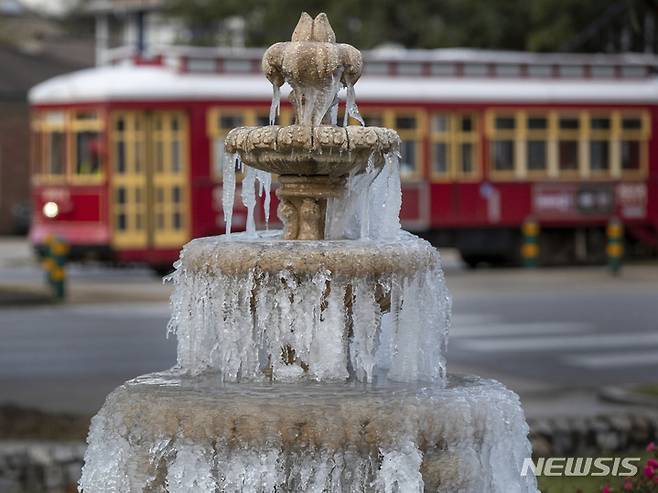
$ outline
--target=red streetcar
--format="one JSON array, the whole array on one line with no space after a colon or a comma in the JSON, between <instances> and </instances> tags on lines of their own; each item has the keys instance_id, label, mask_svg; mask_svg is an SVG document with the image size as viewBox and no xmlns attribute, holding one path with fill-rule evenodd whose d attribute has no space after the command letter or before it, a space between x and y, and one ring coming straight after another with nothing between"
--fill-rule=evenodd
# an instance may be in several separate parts
<instances>
[{"instance_id":1,"label":"red streetcar","mask_svg":"<svg viewBox=\"0 0 658 493\"><path fill-rule=\"evenodd\" d=\"M356 86L357 101L367 124L396 128L402 138L403 226L439 244L456 246L467 263L517 260L521 243L521 225L530 217L541 225L540 248L542 260L568 262L605 257L605 225L614 216L623 221L630 250L655 251L658 243L658 141L654 131L658 116L658 58L651 55L595 55L533 54L460 50L365 52L365 74ZM50 233L62 236L71 244L73 255L123 262L145 262L159 269L172 263L182 244L194 237L223 233L224 225L221 203L221 169L224 134L238 125L267 125L272 89L260 73L261 50L171 49L143 58L115 59L109 65L60 76L40 84L31 91L33 142L33 218L30 239L38 249ZM234 229L244 227L246 213L236 193ZM290 107L283 102L279 123L292 124Z\"/></svg>"}]
</instances>

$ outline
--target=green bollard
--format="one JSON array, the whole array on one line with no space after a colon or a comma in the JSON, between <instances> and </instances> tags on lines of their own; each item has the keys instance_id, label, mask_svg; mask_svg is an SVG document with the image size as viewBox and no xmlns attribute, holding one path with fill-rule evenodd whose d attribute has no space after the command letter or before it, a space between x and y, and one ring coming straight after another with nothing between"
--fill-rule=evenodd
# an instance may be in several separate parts
<instances>
[{"instance_id":1,"label":"green bollard","mask_svg":"<svg viewBox=\"0 0 658 493\"><path fill-rule=\"evenodd\" d=\"M46 240L46 253L44 258L42 264L47 276L47 281L53 296L54 300L60 302L64 300L66 296L66 270L65 270L69 252L69 245L65 240L51 235Z\"/></svg>"},{"instance_id":2,"label":"green bollard","mask_svg":"<svg viewBox=\"0 0 658 493\"><path fill-rule=\"evenodd\" d=\"M624 243L623 224L617 217L612 217L609 221L607 228L607 237L608 241L607 245L608 267L613 275L619 275L622 265L622 259L624 252Z\"/></svg>"},{"instance_id":3,"label":"green bollard","mask_svg":"<svg viewBox=\"0 0 658 493\"><path fill-rule=\"evenodd\" d=\"M522 224L523 243L521 251L523 261L523 265L527 268L534 268L538 266L539 246L538 242L539 230L539 225L534 219L529 218Z\"/></svg>"}]
</instances>

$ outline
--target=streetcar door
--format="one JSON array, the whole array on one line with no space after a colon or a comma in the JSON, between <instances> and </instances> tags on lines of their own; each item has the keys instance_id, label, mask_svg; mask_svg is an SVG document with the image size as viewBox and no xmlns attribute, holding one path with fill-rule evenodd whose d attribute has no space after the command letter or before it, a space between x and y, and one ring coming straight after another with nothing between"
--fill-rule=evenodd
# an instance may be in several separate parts
<instances>
[{"instance_id":1,"label":"streetcar door","mask_svg":"<svg viewBox=\"0 0 658 493\"><path fill-rule=\"evenodd\" d=\"M132 249L145 249L148 245L147 210L147 189L148 179L146 165L146 119L144 114L140 112L121 112L112 114L110 139L112 168L111 179L111 201L110 216L113 230L112 241L114 247L121 250Z\"/></svg>"},{"instance_id":2,"label":"streetcar door","mask_svg":"<svg viewBox=\"0 0 658 493\"><path fill-rule=\"evenodd\" d=\"M152 129L150 142L152 170L151 180L152 194L152 220L151 224L152 246L156 248L179 248L189 240L188 195L187 187L188 167L187 158L188 154L188 124L186 115L182 112L174 111L158 111L151 114Z\"/></svg>"},{"instance_id":3,"label":"streetcar door","mask_svg":"<svg viewBox=\"0 0 658 493\"><path fill-rule=\"evenodd\" d=\"M113 113L111 138L113 170L112 179L112 203L113 247L122 250L156 248L167 249L171 248L178 249L189 239L190 228L188 210L188 157L187 115L178 111L123 111Z\"/></svg>"}]
</instances>

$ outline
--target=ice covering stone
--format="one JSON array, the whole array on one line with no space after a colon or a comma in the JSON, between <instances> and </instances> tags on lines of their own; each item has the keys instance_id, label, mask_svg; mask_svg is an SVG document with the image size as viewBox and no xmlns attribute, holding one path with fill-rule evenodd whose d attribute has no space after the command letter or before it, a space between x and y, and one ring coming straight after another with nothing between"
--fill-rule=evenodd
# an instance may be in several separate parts
<instances>
[{"instance_id":1,"label":"ice covering stone","mask_svg":"<svg viewBox=\"0 0 658 493\"><path fill-rule=\"evenodd\" d=\"M250 233L194 240L184 248L177 270L171 277L174 283L170 329L178 337L178 368L191 374L214 371L219 379L230 382L267 379L284 380L310 379L320 381L358 380L371 381L376 377L409 382L424 381L442 384L445 374L445 351L448 335L450 300L443 278L438 252L428 243L404 231L394 241L285 241L278 239L280 232L273 231L254 239Z\"/></svg>"},{"instance_id":2,"label":"ice covering stone","mask_svg":"<svg viewBox=\"0 0 658 493\"><path fill-rule=\"evenodd\" d=\"M447 387L391 384L282 384L275 386L255 384L222 384L213 378L192 378L169 372L144 376L124 384L109 396L104 408L92 421L89 449L81 483L85 491L97 493L212 491L279 492L421 492L524 493L537 491L534 476L520 476L523 459L531 454L526 425L517 396L497 382L473 377L450 377Z\"/></svg>"}]
</instances>

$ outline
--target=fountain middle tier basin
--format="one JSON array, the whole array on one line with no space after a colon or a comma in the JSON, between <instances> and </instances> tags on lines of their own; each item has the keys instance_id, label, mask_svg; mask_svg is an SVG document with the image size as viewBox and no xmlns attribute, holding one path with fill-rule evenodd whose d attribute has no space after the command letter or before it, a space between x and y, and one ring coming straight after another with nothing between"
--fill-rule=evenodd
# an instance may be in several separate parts
<instances>
[{"instance_id":1,"label":"fountain middle tier basin","mask_svg":"<svg viewBox=\"0 0 658 493\"><path fill-rule=\"evenodd\" d=\"M450 377L445 388L412 384L221 384L213 377L187 377L170 371L136 378L114 391L92 423L81 487L93 493L222 491L269 492L301 491L310 492L419 492L423 491L489 493L537 492L534 476L521 476L523 460L531 455L523 413L517 396L497 382L476 377Z\"/></svg>"},{"instance_id":2,"label":"fountain middle tier basin","mask_svg":"<svg viewBox=\"0 0 658 493\"><path fill-rule=\"evenodd\" d=\"M445 352L449 327L450 299L445 285L438 252L427 242L402 231L397 240L319 241L286 241L278 239L279 232L270 232L256 239L238 234L193 240L184 248L173 276L172 317L168 329L178 337L178 368L193 375L213 370L220 381L371 381L376 378L402 382L423 381L443 385L445 376Z\"/></svg>"}]
</instances>

